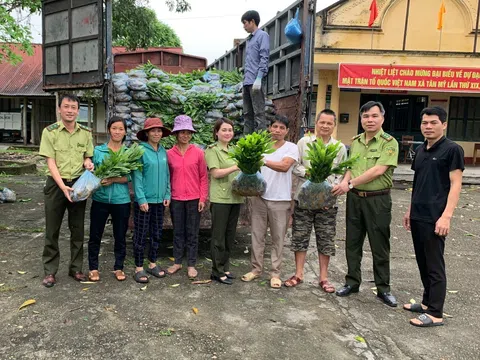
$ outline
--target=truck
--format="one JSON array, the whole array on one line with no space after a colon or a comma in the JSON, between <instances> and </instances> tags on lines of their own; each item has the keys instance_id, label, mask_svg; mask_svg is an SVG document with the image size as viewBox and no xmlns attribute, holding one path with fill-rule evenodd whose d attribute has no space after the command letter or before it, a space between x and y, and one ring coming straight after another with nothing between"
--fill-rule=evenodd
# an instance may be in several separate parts
<instances>
[{"instance_id":1,"label":"truck","mask_svg":"<svg viewBox=\"0 0 480 360\"><path fill-rule=\"evenodd\" d=\"M260 28L268 33L270 38L270 51L269 68L267 79L266 95L273 100L277 113L286 116L291 122L288 140L296 142L302 136L310 121L312 101L313 77L313 61L315 38L316 0L297 0L284 10L277 13L275 17L264 24ZM243 68L244 64L246 44L246 39L236 43L235 47L209 65L208 69L213 69L230 71ZM292 44L286 39L284 28L293 17L299 8L299 19L302 26L302 41L298 44Z\"/></svg>"},{"instance_id":2,"label":"truck","mask_svg":"<svg viewBox=\"0 0 480 360\"><path fill-rule=\"evenodd\" d=\"M7 140L14 141L22 139L22 116L20 112L0 112L0 142Z\"/></svg>"}]
</instances>

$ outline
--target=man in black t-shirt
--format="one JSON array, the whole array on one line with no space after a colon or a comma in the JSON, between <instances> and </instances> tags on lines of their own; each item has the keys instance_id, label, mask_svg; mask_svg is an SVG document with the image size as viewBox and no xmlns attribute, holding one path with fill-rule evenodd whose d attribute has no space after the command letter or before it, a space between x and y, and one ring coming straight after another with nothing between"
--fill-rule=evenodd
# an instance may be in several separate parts
<instances>
[{"instance_id":1,"label":"man in black t-shirt","mask_svg":"<svg viewBox=\"0 0 480 360\"><path fill-rule=\"evenodd\" d=\"M417 148L411 170L415 171L411 204L403 219L403 224L406 229L411 231L417 263L424 288L423 298L421 304L404 304L403 309L420 314L418 317L410 320L411 325L422 327L427 327L443 325L443 309L446 293L446 280L444 254L445 238L448 234L450 229L450 222L460 196L464 166L464 153L461 147L443 135L447 125L446 121L447 117L445 110L439 107L424 108L421 114L421 131L426 140L424 144Z\"/></svg>"}]
</instances>

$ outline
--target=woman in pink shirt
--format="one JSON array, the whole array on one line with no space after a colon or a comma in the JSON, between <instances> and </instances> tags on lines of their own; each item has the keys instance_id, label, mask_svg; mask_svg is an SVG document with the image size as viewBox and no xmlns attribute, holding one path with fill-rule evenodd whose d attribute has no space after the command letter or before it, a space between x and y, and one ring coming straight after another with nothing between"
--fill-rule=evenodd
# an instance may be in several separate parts
<instances>
[{"instance_id":1,"label":"woman in pink shirt","mask_svg":"<svg viewBox=\"0 0 480 360\"><path fill-rule=\"evenodd\" d=\"M192 136L195 131L192 124L192 119L184 114L175 118L172 133L177 139L176 145L171 149L167 151L171 180L171 199L170 210L174 232L173 253L175 260L175 264L168 268L167 272L171 275L182 269L182 263L186 248L187 254L187 274L189 278L195 278L198 273L195 267L197 259L198 245L198 238L200 223L200 213L204 210L208 192L208 173L203 151L195 145L190 144Z\"/></svg>"}]
</instances>

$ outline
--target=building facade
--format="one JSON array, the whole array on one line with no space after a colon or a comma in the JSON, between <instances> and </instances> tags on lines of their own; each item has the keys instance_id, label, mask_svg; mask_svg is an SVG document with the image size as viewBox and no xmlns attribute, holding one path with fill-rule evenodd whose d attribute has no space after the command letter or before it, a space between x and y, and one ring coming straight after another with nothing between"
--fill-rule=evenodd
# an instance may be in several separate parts
<instances>
[{"instance_id":1,"label":"building facade","mask_svg":"<svg viewBox=\"0 0 480 360\"><path fill-rule=\"evenodd\" d=\"M386 109L384 129L400 141L413 138L417 143L423 141L420 131L420 112L424 107L436 105L446 108L448 115L447 136L459 143L464 148L466 161L471 162L475 142L480 143L480 53L474 51L478 0L443 0L445 12L441 11L442 0L411 1L407 0L376 0L378 12L371 27L368 26L371 15L371 0L341 0L318 13L314 61L316 112L328 107L340 114L336 137L349 145L353 136L362 131L359 120L359 107L369 100L381 101Z\"/></svg>"}]
</instances>

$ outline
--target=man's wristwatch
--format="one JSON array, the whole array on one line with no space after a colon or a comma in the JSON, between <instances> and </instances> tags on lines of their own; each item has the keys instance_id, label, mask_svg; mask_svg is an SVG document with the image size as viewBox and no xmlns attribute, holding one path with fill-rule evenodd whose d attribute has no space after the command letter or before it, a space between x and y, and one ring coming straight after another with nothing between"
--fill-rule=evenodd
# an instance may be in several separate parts
<instances>
[{"instance_id":1,"label":"man's wristwatch","mask_svg":"<svg viewBox=\"0 0 480 360\"><path fill-rule=\"evenodd\" d=\"M348 181L348 187L350 190L353 189L353 185L352 185L351 181Z\"/></svg>"}]
</instances>

